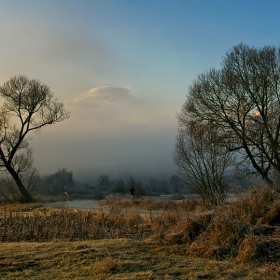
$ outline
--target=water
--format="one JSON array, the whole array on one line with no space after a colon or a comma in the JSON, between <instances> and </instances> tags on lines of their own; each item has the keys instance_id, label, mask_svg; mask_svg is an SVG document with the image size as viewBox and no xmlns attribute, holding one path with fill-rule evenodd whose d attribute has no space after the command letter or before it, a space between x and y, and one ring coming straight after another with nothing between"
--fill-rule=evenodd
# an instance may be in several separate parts
<instances>
[{"instance_id":1,"label":"water","mask_svg":"<svg viewBox=\"0 0 280 280\"><path fill-rule=\"evenodd\" d=\"M89 209L101 209L100 201L94 200L74 200L65 202L64 201L50 202L44 203L45 206L48 206L56 208L60 208L65 207L65 206L70 208Z\"/></svg>"}]
</instances>

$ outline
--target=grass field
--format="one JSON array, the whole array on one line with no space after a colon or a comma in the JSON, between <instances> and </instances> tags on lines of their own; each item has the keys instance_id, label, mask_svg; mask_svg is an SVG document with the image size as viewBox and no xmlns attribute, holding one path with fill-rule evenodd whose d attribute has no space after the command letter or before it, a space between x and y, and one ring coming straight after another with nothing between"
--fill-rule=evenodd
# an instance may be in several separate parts
<instances>
[{"instance_id":1,"label":"grass field","mask_svg":"<svg viewBox=\"0 0 280 280\"><path fill-rule=\"evenodd\" d=\"M46 208L39 204L27 205L1 205L0 210L0 237L1 243L0 266L0 279L125 279L129 280L142 279L280 279L280 229L280 195L276 189L263 187L254 189L245 196L237 199L233 202L210 209L205 209L197 200L179 202L169 201L138 200L132 201L120 198L107 201L106 210L81 210L65 208L59 209Z\"/></svg>"},{"instance_id":2,"label":"grass field","mask_svg":"<svg viewBox=\"0 0 280 280\"><path fill-rule=\"evenodd\" d=\"M191 258L186 256L184 246L172 246L177 248L161 246L153 242L139 241L128 239L108 239L104 240L95 240L68 242L69 241L49 242L44 242L40 243L36 242L9 243L1 244L0 271L0 279L75 279L118 279L128 280L141 279L145 280L154 279L251 279L280 279L280 268L272 264L258 265L260 264L238 264L233 261L220 261L208 260L200 258Z\"/></svg>"}]
</instances>

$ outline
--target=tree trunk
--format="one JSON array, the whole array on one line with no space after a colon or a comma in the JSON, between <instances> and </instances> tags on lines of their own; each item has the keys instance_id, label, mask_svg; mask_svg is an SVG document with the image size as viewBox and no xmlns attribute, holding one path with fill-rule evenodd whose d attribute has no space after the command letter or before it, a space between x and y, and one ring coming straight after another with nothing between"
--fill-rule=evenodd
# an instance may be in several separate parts
<instances>
[{"instance_id":1,"label":"tree trunk","mask_svg":"<svg viewBox=\"0 0 280 280\"><path fill-rule=\"evenodd\" d=\"M34 200L30 193L28 192L22 183L20 179L16 173L14 174L15 175L11 174L13 177L16 183L21 194L20 202L23 203L29 203L34 202Z\"/></svg>"},{"instance_id":2,"label":"tree trunk","mask_svg":"<svg viewBox=\"0 0 280 280\"><path fill-rule=\"evenodd\" d=\"M262 174L262 178L263 180L266 184L271 186L272 184L273 186L273 181L270 180L267 174Z\"/></svg>"},{"instance_id":3,"label":"tree trunk","mask_svg":"<svg viewBox=\"0 0 280 280\"><path fill-rule=\"evenodd\" d=\"M11 165L6 159L0 145L0 157L3 162L5 166L5 167L10 174L14 180L21 194L21 198L20 198L19 202L24 203L29 203L34 202L34 200L30 193L27 190L22 183L22 182L17 173Z\"/></svg>"}]
</instances>

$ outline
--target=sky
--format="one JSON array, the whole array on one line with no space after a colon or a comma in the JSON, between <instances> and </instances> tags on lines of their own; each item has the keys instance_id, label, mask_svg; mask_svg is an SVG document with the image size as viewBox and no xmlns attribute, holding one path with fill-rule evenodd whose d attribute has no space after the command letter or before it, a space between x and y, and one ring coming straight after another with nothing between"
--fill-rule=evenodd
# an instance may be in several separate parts
<instances>
[{"instance_id":1,"label":"sky","mask_svg":"<svg viewBox=\"0 0 280 280\"><path fill-rule=\"evenodd\" d=\"M49 86L53 93L71 114L70 118L62 122L44 128L38 133L32 135L31 145L33 149L34 165L42 175L52 174L62 167L72 171L76 180L81 182L94 183L99 175L108 174L112 179L133 176L137 178L168 178L178 171L172 160L177 131L177 115L180 111L188 93L189 87L198 75L212 68L219 68L223 57L233 46L242 42L251 46L260 47L267 45L279 46L280 40L280 1L273 0L119 0L0 0L0 85L16 75L25 75L31 79L37 79Z\"/></svg>"}]
</instances>

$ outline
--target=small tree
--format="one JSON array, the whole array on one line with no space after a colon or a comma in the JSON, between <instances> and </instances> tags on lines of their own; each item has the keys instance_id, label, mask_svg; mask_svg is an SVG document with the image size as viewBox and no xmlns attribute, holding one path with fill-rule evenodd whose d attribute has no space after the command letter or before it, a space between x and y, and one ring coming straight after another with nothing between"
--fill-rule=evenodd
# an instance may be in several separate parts
<instances>
[{"instance_id":1,"label":"small tree","mask_svg":"<svg viewBox=\"0 0 280 280\"><path fill-rule=\"evenodd\" d=\"M125 193L127 192L127 188L125 183L122 179L118 179L113 182L112 183L113 186L112 191L114 193Z\"/></svg>"},{"instance_id":2,"label":"small tree","mask_svg":"<svg viewBox=\"0 0 280 280\"><path fill-rule=\"evenodd\" d=\"M211 207L211 206L220 204L226 197L229 186L226 182L225 177L227 169L232 165L232 158L230 154L226 152L226 149L215 142L216 136L216 132L200 127L192 127L189 123L185 123L183 119L179 117L180 127L175 148L174 161L177 165L182 179L189 190L198 195L203 201L205 205Z\"/></svg>"},{"instance_id":3,"label":"small tree","mask_svg":"<svg viewBox=\"0 0 280 280\"><path fill-rule=\"evenodd\" d=\"M103 174L99 176L97 180L98 185L100 188L101 186L103 190L107 190L109 187L111 183L110 178L109 180L109 175L105 174Z\"/></svg>"},{"instance_id":4,"label":"small tree","mask_svg":"<svg viewBox=\"0 0 280 280\"><path fill-rule=\"evenodd\" d=\"M73 172L72 171L68 171L64 168L61 168L63 169L59 169L56 173L50 175L44 176L41 180L41 188L40 192L41 194L54 195L63 195L64 192L68 192L72 190L75 186L75 180L73 176Z\"/></svg>"},{"instance_id":5,"label":"small tree","mask_svg":"<svg viewBox=\"0 0 280 280\"><path fill-rule=\"evenodd\" d=\"M184 185L182 179L181 180L180 176L176 175L172 175L169 180L169 184L170 184L172 188L172 192L173 190L175 194L181 193L184 187Z\"/></svg>"},{"instance_id":6,"label":"small tree","mask_svg":"<svg viewBox=\"0 0 280 280\"><path fill-rule=\"evenodd\" d=\"M0 110L0 166L4 168L10 175L13 179L21 195L20 201L26 203L34 201L32 196L24 184L19 172L24 166L24 162L28 157L21 156L29 149L29 135L31 131L37 131L45 126L59 122L69 117L69 113L65 111L63 103L58 102L51 92L49 87L36 80L31 80L26 77L21 75L12 78L0 87L0 96L4 102ZM18 169L19 164L23 167Z\"/></svg>"},{"instance_id":7,"label":"small tree","mask_svg":"<svg viewBox=\"0 0 280 280\"><path fill-rule=\"evenodd\" d=\"M168 183L165 181L160 181L154 178L152 178L148 180L146 187L147 189L151 194L158 195L161 193L169 193L168 187Z\"/></svg>"}]
</instances>

